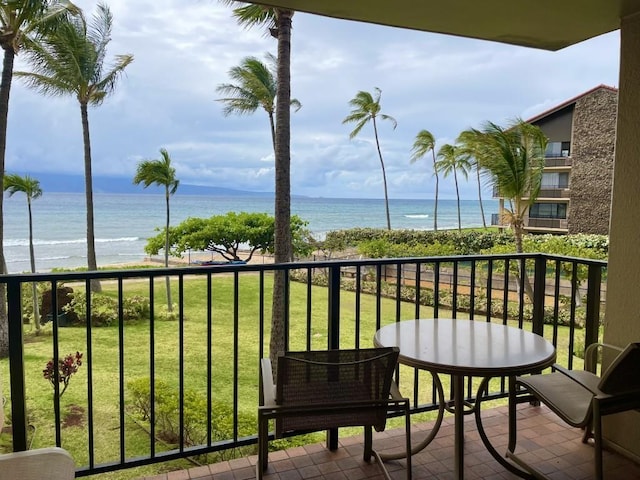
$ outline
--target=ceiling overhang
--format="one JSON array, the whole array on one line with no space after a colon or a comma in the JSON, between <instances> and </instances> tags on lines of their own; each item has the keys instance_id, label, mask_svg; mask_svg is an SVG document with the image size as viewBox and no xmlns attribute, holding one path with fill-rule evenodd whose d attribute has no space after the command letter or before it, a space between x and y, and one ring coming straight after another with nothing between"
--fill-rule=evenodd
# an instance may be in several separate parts
<instances>
[{"instance_id":1,"label":"ceiling overhang","mask_svg":"<svg viewBox=\"0 0 640 480\"><path fill-rule=\"evenodd\" d=\"M556 50L620 28L620 19L640 12L640 0L256 0L251 2L256 3L337 18L486 40L550 50Z\"/></svg>"}]
</instances>

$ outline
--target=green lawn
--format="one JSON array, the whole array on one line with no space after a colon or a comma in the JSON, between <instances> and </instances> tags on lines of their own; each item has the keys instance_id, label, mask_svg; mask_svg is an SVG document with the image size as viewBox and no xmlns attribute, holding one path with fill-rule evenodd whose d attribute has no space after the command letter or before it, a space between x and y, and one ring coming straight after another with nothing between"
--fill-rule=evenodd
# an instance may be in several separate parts
<instances>
[{"instance_id":1,"label":"green lawn","mask_svg":"<svg viewBox=\"0 0 640 480\"><path fill-rule=\"evenodd\" d=\"M213 276L211 294L211 336L212 398L230 405L233 400L234 372L237 372L239 411L254 416L258 402L258 362L260 354L260 306L258 275L241 275L238 284L238 317L234 318L234 286L233 275ZM150 376L151 361L150 324L147 320L124 325L122 340L118 326L93 328L90 339L92 344L91 364L94 406L93 413L96 464L119 459L120 430L119 426L120 386L119 350L122 341L124 370L125 405L132 401L126 386L127 381ZM207 286L204 279L194 277L184 280L183 298L185 322L182 333L176 321L156 321L153 333L155 344L153 355L155 376L177 390L179 378L179 337L183 336L184 374L185 389L193 390L204 396L207 388ZM29 422L34 428L31 438L34 448L55 444L52 386L41 376L46 363L52 356L52 329L48 325L38 337L28 332L25 344L25 374ZM71 382L61 401L62 418L71 421L80 408L81 424L71 424L62 428L62 446L71 451L78 465L88 464L87 428L88 337L85 327L60 328L59 345L60 356L79 350L85 354L85 362ZM324 349L327 344L327 289L322 287L312 287L309 299L306 285L293 282L291 286L290 317L290 349L306 349L306 334L309 321L311 349ZM127 411L125 418L125 453L127 457L147 454L150 442L145 425ZM342 291L341 296L341 347L348 348L356 346L355 332L356 322L355 293ZM359 347L370 347L375 330L376 298L362 294L360 305ZM101 475L100 478L129 479L168 469L191 466L183 461L170 464L150 466ZM268 346L272 281L270 275L265 275L264 314L265 321L264 352ZM124 295L149 295L148 282L131 280L124 283ZM397 302L382 298L380 306L383 325L395 320ZM413 371L402 367L401 389L405 395L412 396ZM569 330L562 327L559 332L559 362L565 364ZM5 396L9 396L8 361L4 358L0 363L0 370ZM158 279L155 288L156 306L164 303L164 279ZM401 319L415 318L415 306L404 302L401 306ZM104 291L117 296L116 283L104 282ZM421 307L420 317L433 317L432 307ZM430 402L431 390L426 388L420 394L421 401ZM421 385L430 385L429 374L420 372ZM173 301L178 302L178 282L173 285ZM172 448L156 442L157 451ZM551 339L551 327L547 327L544 335ZM6 433L1 440L6 444L11 440ZM439 315L446 316L448 312L441 310Z\"/></svg>"}]
</instances>

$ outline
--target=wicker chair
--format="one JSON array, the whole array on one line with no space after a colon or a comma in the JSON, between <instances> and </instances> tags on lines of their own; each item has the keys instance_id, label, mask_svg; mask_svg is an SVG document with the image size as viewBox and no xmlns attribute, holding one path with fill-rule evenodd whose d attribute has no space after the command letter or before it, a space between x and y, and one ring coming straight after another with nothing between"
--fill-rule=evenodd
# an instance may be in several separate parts
<instances>
[{"instance_id":1,"label":"wicker chair","mask_svg":"<svg viewBox=\"0 0 640 480\"><path fill-rule=\"evenodd\" d=\"M259 445L257 469L257 478L261 479L268 465L269 420L275 419L275 437L348 426L365 426L364 460L370 462L372 455L376 457L386 477L390 477L378 454L372 449L372 427L381 432L385 428L387 415L390 411L404 413L406 429L407 480L411 479L411 458L409 400L401 396L392 378L396 365L399 352L396 347L367 349L289 352L278 357L277 382L274 386L270 359L262 359L261 365L263 396L258 412L259 434Z\"/></svg>"},{"instance_id":2,"label":"wicker chair","mask_svg":"<svg viewBox=\"0 0 640 480\"><path fill-rule=\"evenodd\" d=\"M75 464L71 456L62 448L53 447L5 454L0 454L0 480L72 480L75 476ZM0 378L0 432L4 424L4 400L2 392L2 383Z\"/></svg>"},{"instance_id":3,"label":"wicker chair","mask_svg":"<svg viewBox=\"0 0 640 480\"><path fill-rule=\"evenodd\" d=\"M585 351L585 370L568 370L558 365L554 366L555 372L548 374L516 377L515 385L523 387L536 399L544 403L564 421L572 426L584 429L583 443L593 437L595 462L595 478L602 480L603 476L602 443L602 430L601 417L607 415L640 408L640 343L631 343L624 349L604 344L592 344ZM598 348L606 348L614 351L618 354L600 378L595 374L598 354ZM543 474L511 452L507 455L537 478L545 478ZM522 397L516 400L514 394L511 398L512 402L526 401L528 397Z\"/></svg>"}]
</instances>

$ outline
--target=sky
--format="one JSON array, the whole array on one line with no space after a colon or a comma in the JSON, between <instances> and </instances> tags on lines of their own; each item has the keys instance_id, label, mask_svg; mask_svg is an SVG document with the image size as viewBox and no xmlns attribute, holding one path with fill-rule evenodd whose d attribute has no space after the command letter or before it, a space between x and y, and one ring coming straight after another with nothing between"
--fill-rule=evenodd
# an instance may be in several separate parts
<instances>
[{"instance_id":1,"label":"sky","mask_svg":"<svg viewBox=\"0 0 640 480\"><path fill-rule=\"evenodd\" d=\"M379 125L379 136L387 173L389 198L432 199L435 185L430 165L431 155L411 164L411 148L418 132L426 128L436 137L436 149L446 143L453 143L460 132L489 120L503 126L515 117L530 118L600 84L618 87L619 32L609 33L556 52L547 51L296 13L293 18L291 71L292 95L303 107L291 115L291 194L316 197L384 198L382 176L371 125L366 126L354 140L348 139L353 126L341 124L350 111L349 101L360 91L382 90L381 111L397 120L397 128L383 120ZM94 176L112 176L130 183L139 160L160 158L159 148L167 148L180 183L269 192L274 190L274 159L267 114L261 109L251 116L224 116L216 86L230 82L227 71L249 55L263 59L266 52L276 53L276 41L259 28L247 30L237 25L229 7L215 0L109 0L114 25L106 63L110 64L116 54L132 54L135 59L104 104L89 109ZM84 174L80 107L75 97L43 97L14 78L10 101L6 161L6 171L28 173L36 178L47 173ZM460 183L461 198L477 199L477 188L473 178ZM440 181L440 199L455 199L453 178ZM97 1L76 0L88 18L94 14ZM14 70L29 71L29 66L18 57Z\"/></svg>"}]
</instances>

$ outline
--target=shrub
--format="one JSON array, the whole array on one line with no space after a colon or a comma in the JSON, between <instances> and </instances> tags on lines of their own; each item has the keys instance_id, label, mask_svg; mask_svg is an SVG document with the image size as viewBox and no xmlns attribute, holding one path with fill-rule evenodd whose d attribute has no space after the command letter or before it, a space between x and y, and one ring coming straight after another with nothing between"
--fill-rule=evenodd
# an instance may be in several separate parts
<instances>
[{"instance_id":1,"label":"shrub","mask_svg":"<svg viewBox=\"0 0 640 480\"><path fill-rule=\"evenodd\" d=\"M91 325L96 327L107 326L118 323L119 315L118 299L103 294L95 293L91 295ZM132 296L122 298L123 319L125 322L149 318L150 308L149 298L139 296ZM82 291L75 291L71 302L62 308L67 314L72 312L78 317L78 323L83 324L87 324L87 300L86 293Z\"/></svg>"},{"instance_id":2,"label":"shrub","mask_svg":"<svg viewBox=\"0 0 640 480\"><path fill-rule=\"evenodd\" d=\"M178 442L180 437L179 410L180 406L177 387L172 387L161 380L156 380L154 387L155 415L155 430L160 438L166 442L174 444ZM183 403L183 424L182 435L186 446L203 445L207 439L207 401L205 396L192 389L185 389ZM232 404L220 401L214 400L211 407L211 433L213 442L225 440L234 437L234 412ZM143 421L150 421L151 406L150 383L149 376L132 380L127 383L127 388L131 395L129 407L133 414ZM241 412L237 416L239 436L246 436L255 432L256 416ZM222 460L231 453L233 459L241 452L217 452L215 460Z\"/></svg>"}]
</instances>

